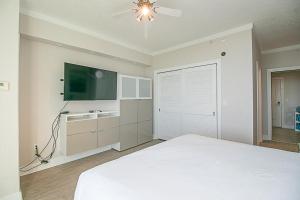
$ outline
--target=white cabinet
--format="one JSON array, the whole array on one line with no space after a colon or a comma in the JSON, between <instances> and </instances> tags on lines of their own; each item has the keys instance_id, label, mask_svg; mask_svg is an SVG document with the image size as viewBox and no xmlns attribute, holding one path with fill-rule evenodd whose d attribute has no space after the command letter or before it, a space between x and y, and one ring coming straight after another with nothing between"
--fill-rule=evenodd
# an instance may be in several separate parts
<instances>
[{"instance_id":1,"label":"white cabinet","mask_svg":"<svg viewBox=\"0 0 300 200\"><path fill-rule=\"evenodd\" d=\"M119 81L120 85L119 84L120 92L120 99L152 99L152 79L148 78L139 77L123 75L120 75Z\"/></svg>"},{"instance_id":2,"label":"white cabinet","mask_svg":"<svg viewBox=\"0 0 300 200\"><path fill-rule=\"evenodd\" d=\"M120 78L120 86L122 86L118 88L120 88L120 97L123 99L136 99L138 97L137 94L137 79L135 77L125 76L121 75Z\"/></svg>"},{"instance_id":3,"label":"white cabinet","mask_svg":"<svg viewBox=\"0 0 300 200\"><path fill-rule=\"evenodd\" d=\"M114 145L120 142L119 135L119 113L115 112L103 113L90 113L72 114L62 115L60 136L61 140L60 144L62 153L67 156L73 155L91 150L95 150L101 147L104 147L110 145Z\"/></svg>"},{"instance_id":4,"label":"white cabinet","mask_svg":"<svg viewBox=\"0 0 300 200\"><path fill-rule=\"evenodd\" d=\"M152 100L146 99L142 99L140 100L121 100L120 105L120 147L118 150L122 151L150 141L153 139L153 104Z\"/></svg>"},{"instance_id":5,"label":"white cabinet","mask_svg":"<svg viewBox=\"0 0 300 200\"><path fill-rule=\"evenodd\" d=\"M138 78L138 98L141 99L151 99L152 97L152 83L151 79L142 78Z\"/></svg>"},{"instance_id":6,"label":"white cabinet","mask_svg":"<svg viewBox=\"0 0 300 200\"><path fill-rule=\"evenodd\" d=\"M102 147L113 144L119 143L119 117L104 117L102 118L98 118L98 147Z\"/></svg>"}]
</instances>

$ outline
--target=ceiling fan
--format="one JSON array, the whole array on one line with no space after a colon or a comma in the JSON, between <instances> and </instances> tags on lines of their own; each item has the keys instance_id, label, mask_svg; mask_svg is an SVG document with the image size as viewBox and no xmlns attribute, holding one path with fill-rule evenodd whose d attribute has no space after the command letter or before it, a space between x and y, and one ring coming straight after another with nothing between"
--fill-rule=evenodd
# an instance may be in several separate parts
<instances>
[{"instance_id":1,"label":"ceiling fan","mask_svg":"<svg viewBox=\"0 0 300 200\"><path fill-rule=\"evenodd\" d=\"M145 38L147 38L147 22L149 22L153 21L155 16L159 14L165 15L173 17L181 17L182 13L182 11L177 9L173 9L156 5L157 2L153 0L137 0L137 2L133 2L134 6L134 8L133 9L129 9L115 13L111 16L115 17L132 12L135 16L137 21L141 22L145 22Z\"/></svg>"}]
</instances>

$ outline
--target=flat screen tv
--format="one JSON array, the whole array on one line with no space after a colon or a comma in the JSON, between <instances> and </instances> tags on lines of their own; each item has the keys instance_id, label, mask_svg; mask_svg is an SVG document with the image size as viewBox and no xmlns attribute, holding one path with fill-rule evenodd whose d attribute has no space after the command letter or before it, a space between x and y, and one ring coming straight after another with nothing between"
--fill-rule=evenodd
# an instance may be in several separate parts
<instances>
[{"instance_id":1,"label":"flat screen tv","mask_svg":"<svg viewBox=\"0 0 300 200\"><path fill-rule=\"evenodd\" d=\"M64 63L64 101L91 100L116 100L117 96L117 72L110 71L78 65L68 63Z\"/></svg>"}]
</instances>

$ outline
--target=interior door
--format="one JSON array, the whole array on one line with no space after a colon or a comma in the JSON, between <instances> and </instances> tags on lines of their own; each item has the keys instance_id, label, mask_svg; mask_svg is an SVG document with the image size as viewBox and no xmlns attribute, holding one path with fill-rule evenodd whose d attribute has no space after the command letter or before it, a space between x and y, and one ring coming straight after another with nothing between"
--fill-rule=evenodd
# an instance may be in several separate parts
<instances>
[{"instance_id":1,"label":"interior door","mask_svg":"<svg viewBox=\"0 0 300 200\"><path fill-rule=\"evenodd\" d=\"M167 140L181 135L182 131L181 132L181 127L182 95L182 73L180 69L179 71L175 71L163 73L158 74L158 107L159 111L157 123L158 129L159 138Z\"/></svg>"},{"instance_id":2,"label":"interior door","mask_svg":"<svg viewBox=\"0 0 300 200\"><path fill-rule=\"evenodd\" d=\"M216 64L212 65L184 69L182 73L183 73L183 92L182 127L182 134L199 134L199 135L217 138L218 134L217 125L217 94L216 77L217 73L216 68Z\"/></svg>"},{"instance_id":3,"label":"interior door","mask_svg":"<svg viewBox=\"0 0 300 200\"><path fill-rule=\"evenodd\" d=\"M272 81L272 126L275 127L282 127L282 93L281 95L282 80L277 78L273 78Z\"/></svg>"},{"instance_id":4,"label":"interior door","mask_svg":"<svg viewBox=\"0 0 300 200\"><path fill-rule=\"evenodd\" d=\"M197 134L216 138L218 137L217 120L217 73L216 64L211 65L188 68L176 71L161 73L158 76L158 109L159 109L157 122L158 130L158 137L165 140L186 134Z\"/></svg>"}]
</instances>

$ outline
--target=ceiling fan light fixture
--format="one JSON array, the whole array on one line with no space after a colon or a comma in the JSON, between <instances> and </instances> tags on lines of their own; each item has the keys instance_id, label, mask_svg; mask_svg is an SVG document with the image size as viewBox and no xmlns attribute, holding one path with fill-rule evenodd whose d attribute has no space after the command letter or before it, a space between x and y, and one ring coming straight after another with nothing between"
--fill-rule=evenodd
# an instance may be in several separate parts
<instances>
[{"instance_id":1,"label":"ceiling fan light fixture","mask_svg":"<svg viewBox=\"0 0 300 200\"><path fill-rule=\"evenodd\" d=\"M149 15L151 16L148 16L148 19L151 23L154 19L153 15Z\"/></svg>"},{"instance_id":2,"label":"ceiling fan light fixture","mask_svg":"<svg viewBox=\"0 0 300 200\"><path fill-rule=\"evenodd\" d=\"M142 20L142 17L138 17L135 19L139 22L143 21Z\"/></svg>"},{"instance_id":3,"label":"ceiling fan light fixture","mask_svg":"<svg viewBox=\"0 0 300 200\"><path fill-rule=\"evenodd\" d=\"M150 13L150 9L146 6L145 5L142 9L142 12L144 16L146 16Z\"/></svg>"},{"instance_id":4,"label":"ceiling fan light fixture","mask_svg":"<svg viewBox=\"0 0 300 200\"><path fill-rule=\"evenodd\" d=\"M156 13L155 8L153 5L155 2L151 3L150 0L138 0L138 2L134 2L134 5L135 3L137 7L138 8L134 9L136 14L137 14L137 18L135 19L140 22L144 20L142 19L148 19L150 22L154 20L154 14Z\"/></svg>"}]
</instances>

